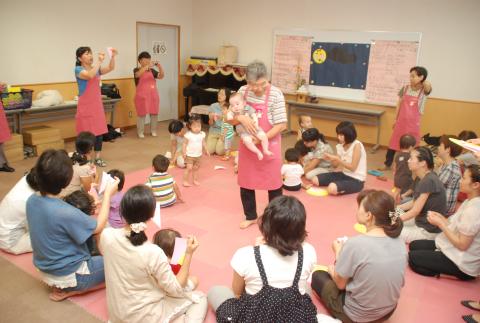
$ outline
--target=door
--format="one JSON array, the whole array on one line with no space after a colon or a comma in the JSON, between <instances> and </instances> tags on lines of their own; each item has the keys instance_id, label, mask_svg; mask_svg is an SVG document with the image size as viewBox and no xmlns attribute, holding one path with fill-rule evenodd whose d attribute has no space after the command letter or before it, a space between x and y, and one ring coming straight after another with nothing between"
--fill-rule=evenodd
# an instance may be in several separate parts
<instances>
[{"instance_id":1,"label":"door","mask_svg":"<svg viewBox=\"0 0 480 323\"><path fill-rule=\"evenodd\" d=\"M137 57L140 52L148 51L152 57L152 61L159 61L163 68L165 73L164 79L156 80L160 99L160 103L158 119L160 121L174 119L178 119L178 106L179 58L179 26L166 25L137 22ZM150 120L147 118L146 123Z\"/></svg>"}]
</instances>

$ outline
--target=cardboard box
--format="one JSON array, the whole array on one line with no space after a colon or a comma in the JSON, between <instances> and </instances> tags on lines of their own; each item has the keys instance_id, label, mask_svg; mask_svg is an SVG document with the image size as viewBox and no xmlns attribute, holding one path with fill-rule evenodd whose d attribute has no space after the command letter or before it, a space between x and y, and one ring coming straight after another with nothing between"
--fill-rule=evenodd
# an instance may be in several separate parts
<instances>
[{"instance_id":1,"label":"cardboard box","mask_svg":"<svg viewBox=\"0 0 480 323\"><path fill-rule=\"evenodd\" d=\"M28 145L35 146L42 144L54 142L59 142L57 141L63 140L60 133L60 129L56 128L53 128L45 126L39 126L37 127L28 128L23 131L23 139L24 143Z\"/></svg>"},{"instance_id":2,"label":"cardboard box","mask_svg":"<svg viewBox=\"0 0 480 323\"><path fill-rule=\"evenodd\" d=\"M4 149L4 151L5 155L9 163L14 162L20 161L24 159L24 155L23 146L22 146L18 148L14 148Z\"/></svg>"},{"instance_id":3,"label":"cardboard box","mask_svg":"<svg viewBox=\"0 0 480 323\"><path fill-rule=\"evenodd\" d=\"M16 148L20 148L23 149L23 136L19 134L13 133L12 134L11 140L4 142L3 148L4 146L4 150Z\"/></svg>"},{"instance_id":4,"label":"cardboard box","mask_svg":"<svg viewBox=\"0 0 480 323\"><path fill-rule=\"evenodd\" d=\"M52 149L63 149L65 148L63 139L59 140L56 140L56 141L44 143L32 146L34 151L35 156L40 156L45 150ZM31 145L26 145L29 146Z\"/></svg>"}]
</instances>

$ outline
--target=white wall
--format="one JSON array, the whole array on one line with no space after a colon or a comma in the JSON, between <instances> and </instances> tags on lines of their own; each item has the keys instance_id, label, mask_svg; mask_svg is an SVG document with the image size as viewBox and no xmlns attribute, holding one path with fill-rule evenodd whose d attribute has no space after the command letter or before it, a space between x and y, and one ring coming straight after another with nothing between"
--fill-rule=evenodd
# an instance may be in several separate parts
<instances>
[{"instance_id":1,"label":"white wall","mask_svg":"<svg viewBox=\"0 0 480 323\"><path fill-rule=\"evenodd\" d=\"M479 83L480 65L480 1L476 0L340 0L333 1L318 0L194 0L193 5L193 40L192 53L196 55L217 56L219 45L232 44L239 47L239 62L246 63L254 59L263 60L269 67L272 59L273 29L300 28L314 30L333 29L368 31L423 32L418 64L427 67L434 90L433 97L480 102L480 87Z\"/></svg>"},{"instance_id":2,"label":"white wall","mask_svg":"<svg viewBox=\"0 0 480 323\"><path fill-rule=\"evenodd\" d=\"M180 25L181 35L181 62L190 56L192 40L192 0L118 0L114 1L94 0L73 1L69 0L21 0L19 1L3 1L0 10L0 79L10 84L23 84L74 81L75 49L80 46L90 46L95 53L109 46L116 47L119 51L116 68L107 78L132 77L132 71L136 63L136 21Z\"/></svg>"}]
</instances>

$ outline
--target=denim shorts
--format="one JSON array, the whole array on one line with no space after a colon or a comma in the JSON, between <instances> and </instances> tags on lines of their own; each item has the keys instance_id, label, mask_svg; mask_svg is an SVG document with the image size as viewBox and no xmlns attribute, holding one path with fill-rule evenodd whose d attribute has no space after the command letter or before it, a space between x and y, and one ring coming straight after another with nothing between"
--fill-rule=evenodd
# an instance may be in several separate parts
<instances>
[{"instance_id":1,"label":"denim shorts","mask_svg":"<svg viewBox=\"0 0 480 323\"><path fill-rule=\"evenodd\" d=\"M87 264L90 274L86 275L83 275L76 273L77 286L69 288L63 289L65 291L81 291L90 289L101 284L105 282L104 263L102 256L95 256L87 260Z\"/></svg>"}]
</instances>

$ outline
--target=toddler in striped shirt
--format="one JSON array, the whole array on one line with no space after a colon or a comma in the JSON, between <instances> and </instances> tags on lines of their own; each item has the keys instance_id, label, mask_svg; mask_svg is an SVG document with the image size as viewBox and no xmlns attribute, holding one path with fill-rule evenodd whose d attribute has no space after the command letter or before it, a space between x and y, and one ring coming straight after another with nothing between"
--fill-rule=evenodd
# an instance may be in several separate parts
<instances>
[{"instance_id":1,"label":"toddler in striped shirt","mask_svg":"<svg viewBox=\"0 0 480 323\"><path fill-rule=\"evenodd\" d=\"M149 177L146 185L151 187L154 195L159 203L160 203L160 207L167 207L173 205L177 200L180 202L184 202L181 196L181 193L172 175L168 174L167 170L170 164L170 160L166 157L162 155L157 155L153 158L152 165L154 171Z\"/></svg>"}]
</instances>

